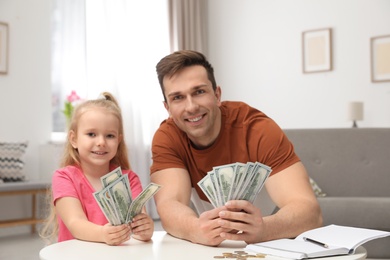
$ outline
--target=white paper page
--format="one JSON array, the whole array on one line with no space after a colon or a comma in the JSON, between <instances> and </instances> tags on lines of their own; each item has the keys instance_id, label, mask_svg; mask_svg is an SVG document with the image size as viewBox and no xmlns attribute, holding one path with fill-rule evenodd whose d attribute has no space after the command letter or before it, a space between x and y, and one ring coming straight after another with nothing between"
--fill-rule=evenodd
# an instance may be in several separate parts
<instances>
[{"instance_id":1,"label":"white paper page","mask_svg":"<svg viewBox=\"0 0 390 260\"><path fill-rule=\"evenodd\" d=\"M349 249L354 249L358 246L366 242L375 238L385 237L390 235L390 232L369 229L359 228L344 226L332 225L319 228L305 232L297 237L296 240L303 241L303 237L307 237L321 242L330 245L342 247L345 247Z\"/></svg>"},{"instance_id":2,"label":"white paper page","mask_svg":"<svg viewBox=\"0 0 390 260\"><path fill-rule=\"evenodd\" d=\"M296 252L300 255L306 253L307 255L318 254L321 252L326 252L333 251L341 248L330 246L327 248L308 242L295 240L285 238L287 239L280 239L266 242L258 243L262 245L258 250L259 253L266 253L271 254L269 251L265 252L268 248L280 249L280 251L287 251ZM286 252L285 257L290 257L292 258L297 256L297 255ZM347 250L336 251L341 254L343 253L346 254L349 252ZM327 256L327 253L322 254ZM252 248L254 247L249 247Z\"/></svg>"}]
</instances>

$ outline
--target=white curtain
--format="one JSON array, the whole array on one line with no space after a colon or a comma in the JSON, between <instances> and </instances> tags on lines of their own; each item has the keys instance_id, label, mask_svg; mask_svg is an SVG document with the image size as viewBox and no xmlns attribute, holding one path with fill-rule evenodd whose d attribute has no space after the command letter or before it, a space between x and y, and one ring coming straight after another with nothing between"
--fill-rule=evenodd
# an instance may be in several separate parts
<instances>
[{"instance_id":1,"label":"white curtain","mask_svg":"<svg viewBox=\"0 0 390 260\"><path fill-rule=\"evenodd\" d=\"M159 60L170 52L183 49L190 49L200 51L207 55L206 41L207 0L144 0L140 1L130 0L53 0L53 69L52 73L53 97L53 108L54 131L65 129L61 109L66 97L72 90L76 90L81 98L89 99L96 98L102 91L109 91L117 97L122 109L127 144L129 149L130 161L133 169L140 177L144 187L150 182L149 168L151 163L150 145L154 133L161 121L168 116L163 106L163 97L158 83L155 66ZM152 200L147 206L149 214L154 218L159 218Z\"/></svg>"},{"instance_id":2,"label":"white curtain","mask_svg":"<svg viewBox=\"0 0 390 260\"><path fill-rule=\"evenodd\" d=\"M85 0L53 0L52 27L52 40L51 44L52 50L52 74L51 78L52 84L52 108L53 132L63 132L66 128L64 115L62 113L64 102L67 96L72 90L76 90L82 97L86 95L87 76L86 71L85 46Z\"/></svg>"},{"instance_id":3,"label":"white curtain","mask_svg":"<svg viewBox=\"0 0 390 260\"><path fill-rule=\"evenodd\" d=\"M150 144L154 133L159 125L168 115L162 103L163 97L158 83L155 66L160 59L169 53L168 13L166 1L156 0L145 0L141 1L127 0L85 0L85 52L72 61L70 65L77 66L85 63L85 69L86 81L80 80L76 83L63 86L63 92L68 93L75 88L82 98L91 99L96 98L101 92L106 91L113 93L120 103L123 115L126 141L128 146L131 165L133 169L140 177L144 188L150 181L149 169L151 162ZM153 201L147 204L149 214L154 218L158 218ZM84 1L78 0L56 0L64 5L76 2L81 5ZM83 27L82 22L78 26ZM67 8L61 6L63 10Z\"/></svg>"},{"instance_id":4,"label":"white curtain","mask_svg":"<svg viewBox=\"0 0 390 260\"><path fill-rule=\"evenodd\" d=\"M207 26L207 4L206 0L168 0L169 15L170 45L171 51L184 50L194 50L199 51L207 55Z\"/></svg>"}]
</instances>

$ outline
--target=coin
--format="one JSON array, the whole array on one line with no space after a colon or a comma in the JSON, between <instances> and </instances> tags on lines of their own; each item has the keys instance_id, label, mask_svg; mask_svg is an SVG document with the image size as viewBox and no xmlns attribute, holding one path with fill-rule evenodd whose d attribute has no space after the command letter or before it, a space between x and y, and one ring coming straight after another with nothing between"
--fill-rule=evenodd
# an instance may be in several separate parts
<instances>
[{"instance_id":1,"label":"coin","mask_svg":"<svg viewBox=\"0 0 390 260\"><path fill-rule=\"evenodd\" d=\"M234 251L234 253L226 252L222 253L222 255L218 255L214 256L214 258L219 259L230 259L243 260L247 260L251 258L265 258L266 255L265 254L257 253L256 255L250 254L244 251Z\"/></svg>"}]
</instances>

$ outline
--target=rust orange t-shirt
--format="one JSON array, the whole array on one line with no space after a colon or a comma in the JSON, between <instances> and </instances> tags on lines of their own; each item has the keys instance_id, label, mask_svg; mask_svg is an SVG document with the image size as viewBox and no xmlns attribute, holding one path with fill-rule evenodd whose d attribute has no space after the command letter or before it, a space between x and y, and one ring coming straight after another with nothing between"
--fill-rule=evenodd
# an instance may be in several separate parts
<instances>
[{"instance_id":1,"label":"rust orange t-shirt","mask_svg":"<svg viewBox=\"0 0 390 260\"><path fill-rule=\"evenodd\" d=\"M185 132L179 129L171 118L167 119L163 121L154 136L152 144L152 164L150 168L151 175L157 171L169 168L182 168L187 169L191 177L192 186L196 189L201 199L208 201L207 197L203 193L197 184L213 167L238 162L244 163L251 162L260 162L272 168L271 176L299 161L300 160L294 151L293 146L279 126L270 118L260 111L242 102L223 101L221 107L222 123L220 133L215 142L209 147L205 149L199 150L193 147Z\"/></svg>"}]
</instances>

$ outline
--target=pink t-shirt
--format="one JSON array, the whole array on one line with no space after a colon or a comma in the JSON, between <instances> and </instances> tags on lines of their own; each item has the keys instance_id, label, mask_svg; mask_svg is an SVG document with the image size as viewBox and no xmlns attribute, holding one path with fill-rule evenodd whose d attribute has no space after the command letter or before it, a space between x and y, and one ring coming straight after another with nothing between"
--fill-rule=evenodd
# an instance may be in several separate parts
<instances>
[{"instance_id":1,"label":"pink t-shirt","mask_svg":"<svg viewBox=\"0 0 390 260\"><path fill-rule=\"evenodd\" d=\"M79 199L86 216L90 222L101 225L108 223L108 221L100 208L93 195L95 191L79 167L75 166L69 166L56 170L52 178L52 183L53 201L54 205L59 198L66 197L73 197ZM132 194L132 198L135 198L142 190L142 185L137 174L130 170L122 170L122 174L127 174L129 179L130 186ZM59 225L58 242L69 240L74 238L59 216L56 217ZM115 169L115 166L111 166L110 171Z\"/></svg>"}]
</instances>

